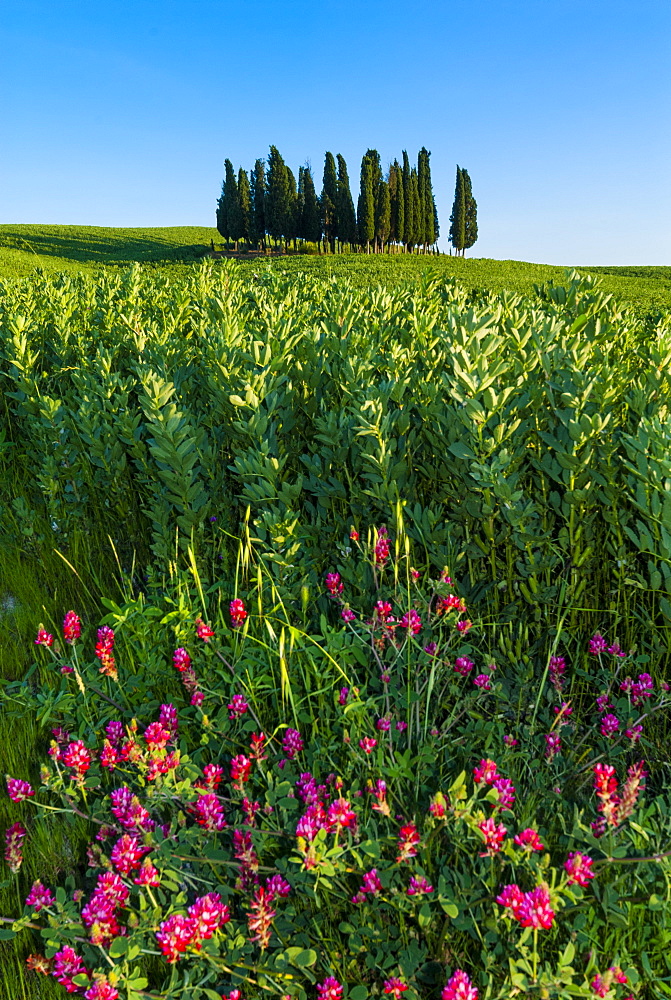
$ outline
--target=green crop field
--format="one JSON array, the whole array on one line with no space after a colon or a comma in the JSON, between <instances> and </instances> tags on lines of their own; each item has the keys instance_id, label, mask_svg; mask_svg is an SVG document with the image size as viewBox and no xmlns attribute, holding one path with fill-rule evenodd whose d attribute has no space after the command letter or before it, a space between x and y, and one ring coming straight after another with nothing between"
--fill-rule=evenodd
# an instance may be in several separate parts
<instances>
[{"instance_id":1,"label":"green crop field","mask_svg":"<svg viewBox=\"0 0 671 1000\"><path fill-rule=\"evenodd\" d=\"M0 225L0 277L23 277L40 267L48 272L56 271L93 273L100 268L126 266L134 260L152 268L163 267L176 278L185 276L187 266L197 261L213 240L218 245L222 238L214 228L194 227L170 227L150 229L122 229L91 227L33 225ZM301 255L284 257L279 254L272 258L240 262L243 268L269 267L287 274L311 274L347 279L360 288L377 282L388 287L416 277L429 270L446 277L454 277L469 288L498 292L506 289L519 293L531 293L535 284L552 281L559 285L565 280L566 268L521 262L429 255ZM593 267L580 265L580 272L600 274L603 290L644 309L667 308L671 303L671 267Z\"/></svg>"},{"instance_id":2,"label":"green crop field","mask_svg":"<svg viewBox=\"0 0 671 1000\"><path fill-rule=\"evenodd\" d=\"M211 1000L239 985L248 1000L270 995L304 1000L331 974L348 985L350 1000L379 996L394 976L409 983L408 1000L438 1000L444 966L466 970L484 997L591 998L597 975L620 997L664 997L671 995L671 798L668 792L671 641L671 268L604 269L597 275L517 262L426 256L295 256L235 261L198 259L215 230L4 226L0 228L0 744L12 794L0 796L0 825L7 839L0 885L0 999L47 1000L66 995L49 971L93 996L103 996L66 948L125 1000Z\"/></svg>"}]
</instances>

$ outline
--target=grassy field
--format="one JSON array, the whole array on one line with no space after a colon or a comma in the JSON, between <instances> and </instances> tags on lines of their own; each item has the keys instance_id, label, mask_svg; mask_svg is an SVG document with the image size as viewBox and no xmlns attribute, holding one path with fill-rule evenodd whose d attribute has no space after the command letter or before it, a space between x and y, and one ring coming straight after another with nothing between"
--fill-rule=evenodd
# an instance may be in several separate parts
<instances>
[{"instance_id":1,"label":"grassy field","mask_svg":"<svg viewBox=\"0 0 671 1000\"><path fill-rule=\"evenodd\" d=\"M355 590L348 545L350 526L391 525L401 560L406 537L416 564L431 580L448 564L474 618L473 657L498 664L499 689L486 722L479 704L464 713L466 729L450 747L457 768L471 766L458 755L502 753L498 719L518 734L524 750L509 760L527 812L562 862L568 847L549 788L567 787L565 823L591 800L585 789L585 753L613 756L622 771L640 751L604 740L591 705L610 680L595 682L595 660L586 653L588 637L598 628L631 651L626 670L646 671L661 685L671 663L671 478L668 410L671 405L670 268L600 269L598 281L568 281L564 269L518 262L440 257L309 256L196 264L214 229L119 230L70 227L0 226L0 387L0 675L7 683L23 678L35 658L34 633L40 621L56 633L68 607L82 613L89 642L109 600L124 601L120 579L138 601L183 600L169 582L194 551L209 604L207 614L225 633L225 606L237 578L238 537L247 519L271 583L265 597L249 571L243 583L250 607L287 607L319 646L331 605L323 593L324 574L336 567ZM660 902L671 877L671 861L643 872L625 911L589 909L589 933L604 940L602 966L646 950L646 996L668 996L649 987L656 977L671 984L669 906ZM0 881L0 916L18 912L33 879L78 885L87 838L86 824L42 819L32 822L26 862L17 878ZM1 771L37 781L56 715L50 699L62 676L43 667L33 677L41 714L0 712ZM648 827L629 850L639 856L668 850L671 810L663 797L668 775L668 711L646 728L640 750L650 770ZM570 663L570 695L583 728L557 762L546 758L540 725L551 731L556 710L545 670L551 649L565 652ZM146 656L129 641L138 623L119 626L120 659L128 683L130 660L148 664L146 685L160 701L183 698L169 664L169 632L155 642L152 616L146 619ZM52 979L24 974L25 953L40 944L25 938L0 941L0 1000L49 1000L65 993ZM264 662L249 659L261 711L279 710L276 675L268 688ZM474 964L485 975L508 966L488 941ZM628 895L615 867L602 878L614 900ZM572 934L568 914L547 952L558 955ZM0 830L20 816L5 797L0 799ZM454 937L467 957L475 939L464 923ZM427 731L434 712L442 726L441 699L419 712ZM575 908L581 955L587 952L582 903ZM91 742L95 735L87 720L76 718L70 728ZM311 690L337 690L339 675L320 677ZM330 701L319 709L335 733L339 723ZM201 611L188 592L185 622ZM285 656L272 638L272 671ZM429 770L438 756L427 742ZM615 705L626 721L626 697ZM377 672L368 686L377 698Z\"/></svg>"},{"instance_id":2,"label":"grassy field","mask_svg":"<svg viewBox=\"0 0 671 1000\"><path fill-rule=\"evenodd\" d=\"M164 268L175 277L183 277L212 241L222 241L216 229L203 227L168 227L151 229L34 225L1 225L0 230L0 277L26 277L39 266L48 272L58 271L95 273L102 267L118 268L134 261L153 267ZM289 274L305 273L336 278L345 277L359 288L379 283L389 287L430 270L444 276L454 277L468 287L497 292L507 289L523 295L532 292L535 284L550 282L561 285L565 280L566 268L508 260L491 260L474 257L464 259L443 255L437 256L363 255L301 255L241 262L242 268L271 268ZM671 267L595 267L580 264L578 271L598 274L604 291L644 309L659 309L671 306Z\"/></svg>"}]
</instances>

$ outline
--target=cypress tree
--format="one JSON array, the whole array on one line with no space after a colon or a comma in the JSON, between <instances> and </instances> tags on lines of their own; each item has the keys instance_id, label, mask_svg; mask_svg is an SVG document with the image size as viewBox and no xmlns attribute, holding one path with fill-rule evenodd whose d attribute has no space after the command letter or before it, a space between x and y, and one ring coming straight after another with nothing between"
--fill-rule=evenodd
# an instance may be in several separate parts
<instances>
[{"instance_id":1,"label":"cypress tree","mask_svg":"<svg viewBox=\"0 0 671 1000\"><path fill-rule=\"evenodd\" d=\"M220 235L225 239L227 235L225 222L226 216L225 187L225 181L222 181L222 188L220 197L217 201L216 218L216 227Z\"/></svg>"},{"instance_id":2,"label":"cypress tree","mask_svg":"<svg viewBox=\"0 0 671 1000\"><path fill-rule=\"evenodd\" d=\"M288 193L287 212L284 230L285 241L293 240L294 244L294 249L296 249L296 241L300 221L296 181L295 176L288 166L286 166L286 172Z\"/></svg>"},{"instance_id":3,"label":"cypress tree","mask_svg":"<svg viewBox=\"0 0 671 1000\"><path fill-rule=\"evenodd\" d=\"M418 174L415 168L412 168L410 179L410 197L412 204L412 229L410 232L410 242L411 248L421 242L423 237L421 206L419 194Z\"/></svg>"},{"instance_id":4,"label":"cypress tree","mask_svg":"<svg viewBox=\"0 0 671 1000\"><path fill-rule=\"evenodd\" d=\"M418 181L421 221L421 225L417 227L419 232L418 241L423 244L426 252L428 247L434 244L436 239L434 228L434 203L429 160L430 154L423 146L418 156Z\"/></svg>"},{"instance_id":5,"label":"cypress tree","mask_svg":"<svg viewBox=\"0 0 671 1000\"><path fill-rule=\"evenodd\" d=\"M465 227L464 250L473 246L478 237L477 214L477 204L472 194L471 180L466 169L463 169L464 192L465 208Z\"/></svg>"},{"instance_id":6,"label":"cypress tree","mask_svg":"<svg viewBox=\"0 0 671 1000\"><path fill-rule=\"evenodd\" d=\"M276 147L271 145L268 161L266 200L266 224L268 233L276 240L280 239L285 235L290 207L289 184L286 165L282 157Z\"/></svg>"},{"instance_id":7,"label":"cypress tree","mask_svg":"<svg viewBox=\"0 0 671 1000\"><path fill-rule=\"evenodd\" d=\"M312 172L308 165L303 170L303 210L301 224L302 233L305 240L312 242L319 243L322 234L319 202L316 192Z\"/></svg>"},{"instance_id":8,"label":"cypress tree","mask_svg":"<svg viewBox=\"0 0 671 1000\"><path fill-rule=\"evenodd\" d=\"M375 211L375 237L377 242L379 240L380 252L384 252L384 247L389 237L391 222L391 210L389 185L382 179L378 184Z\"/></svg>"},{"instance_id":9,"label":"cypress tree","mask_svg":"<svg viewBox=\"0 0 671 1000\"><path fill-rule=\"evenodd\" d=\"M240 224L239 229L239 238L244 238L249 244L250 234L251 198L249 179L245 170L239 168L237 185L238 191L239 219Z\"/></svg>"},{"instance_id":10,"label":"cypress tree","mask_svg":"<svg viewBox=\"0 0 671 1000\"><path fill-rule=\"evenodd\" d=\"M455 189L455 196L450 221L451 225L450 227L449 238L458 255L463 252L465 246L466 234L466 213L465 190L463 171L457 166L456 182Z\"/></svg>"},{"instance_id":11,"label":"cypress tree","mask_svg":"<svg viewBox=\"0 0 671 1000\"><path fill-rule=\"evenodd\" d=\"M265 235L266 231L265 210L265 198L266 194L265 173L264 161L261 159L257 159L254 166L252 187L253 197L253 225L251 229L254 241L261 244L262 249L265 249Z\"/></svg>"},{"instance_id":12,"label":"cypress tree","mask_svg":"<svg viewBox=\"0 0 671 1000\"><path fill-rule=\"evenodd\" d=\"M321 195L322 217L324 232L324 237L330 244L331 252L335 252L335 244L338 237L338 226L337 205L338 201L337 180L335 161L332 152L326 152L325 157L322 191Z\"/></svg>"},{"instance_id":13,"label":"cypress tree","mask_svg":"<svg viewBox=\"0 0 671 1000\"><path fill-rule=\"evenodd\" d=\"M435 199L432 195L433 210L434 224L434 230L435 242L437 243L440 233L439 221Z\"/></svg>"},{"instance_id":14,"label":"cypress tree","mask_svg":"<svg viewBox=\"0 0 671 1000\"><path fill-rule=\"evenodd\" d=\"M361 161L360 192L358 202L357 222L360 245L366 245L366 252L370 254L370 242L375 236L375 205L373 189L373 164L366 154Z\"/></svg>"},{"instance_id":15,"label":"cypress tree","mask_svg":"<svg viewBox=\"0 0 671 1000\"><path fill-rule=\"evenodd\" d=\"M371 162L372 170L372 180L373 202L376 207L378 198L379 187L383 180L383 175L381 165L380 155L378 151L374 149L368 149L365 155ZM377 252L378 246L378 242L377 235L374 236L375 241L374 252Z\"/></svg>"},{"instance_id":16,"label":"cypress tree","mask_svg":"<svg viewBox=\"0 0 671 1000\"><path fill-rule=\"evenodd\" d=\"M304 229L305 207L305 193L304 174L305 168L301 165L299 169L297 195L297 235L299 239L305 240Z\"/></svg>"},{"instance_id":17,"label":"cypress tree","mask_svg":"<svg viewBox=\"0 0 671 1000\"><path fill-rule=\"evenodd\" d=\"M404 197L404 222L402 239L406 252L409 252L414 239L414 202L412 197L411 182L411 171L407 152L404 150L402 155L403 161L402 174Z\"/></svg>"},{"instance_id":18,"label":"cypress tree","mask_svg":"<svg viewBox=\"0 0 671 1000\"><path fill-rule=\"evenodd\" d=\"M402 243L404 235L404 199L403 178L401 168L396 159L390 167L388 181L390 192L391 212L390 239L396 243Z\"/></svg>"},{"instance_id":19,"label":"cypress tree","mask_svg":"<svg viewBox=\"0 0 671 1000\"><path fill-rule=\"evenodd\" d=\"M342 155L338 154L337 202L336 206L338 221L339 240L343 243L349 243L350 247L357 239L356 218L346 162Z\"/></svg>"},{"instance_id":20,"label":"cypress tree","mask_svg":"<svg viewBox=\"0 0 671 1000\"><path fill-rule=\"evenodd\" d=\"M240 224L237 183L233 165L230 159L225 159L225 174L223 194L222 221L224 231L223 235L226 240L233 239L237 241L238 237L236 234Z\"/></svg>"}]
</instances>

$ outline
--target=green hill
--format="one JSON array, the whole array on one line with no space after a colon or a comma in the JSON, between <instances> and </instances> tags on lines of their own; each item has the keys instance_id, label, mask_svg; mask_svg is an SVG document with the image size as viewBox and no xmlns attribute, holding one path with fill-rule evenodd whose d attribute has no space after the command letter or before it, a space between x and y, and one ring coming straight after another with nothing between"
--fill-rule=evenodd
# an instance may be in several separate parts
<instances>
[{"instance_id":1,"label":"green hill","mask_svg":"<svg viewBox=\"0 0 671 1000\"><path fill-rule=\"evenodd\" d=\"M26 277L39 266L45 271L94 272L103 267L125 267L133 261L154 268L170 269L176 276L200 260L212 241L219 242L221 238L215 228L199 227L123 228L104 227L0 224L0 278ZM270 267L290 273L321 273L336 277L346 276L355 285L378 283L390 285L415 277L429 269L460 280L467 286L497 292L505 288L520 293L532 292L534 284L551 281L558 285L566 282L566 269L562 267L506 260L441 256L367 255L353 254L326 256L305 254L284 256L279 253L276 257L240 261L242 267ZM604 290L644 309L668 309L671 305L671 267L638 266L618 267L581 266L577 270L598 275Z\"/></svg>"}]
</instances>

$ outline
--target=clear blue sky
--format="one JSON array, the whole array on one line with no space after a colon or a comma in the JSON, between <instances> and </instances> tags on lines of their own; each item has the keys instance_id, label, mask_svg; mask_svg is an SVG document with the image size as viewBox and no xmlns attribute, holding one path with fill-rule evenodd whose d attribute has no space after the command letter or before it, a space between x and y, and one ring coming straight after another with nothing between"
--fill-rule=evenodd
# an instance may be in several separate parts
<instances>
[{"instance_id":1,"label":"clear blue sky","mask_svg":"<svg viewBox=\"0 0 671 1000\"><path fill-rule=\"evenodd\" d=\"M320 187L325 149L344 154L355 190L361 157L368 146L379 149L384 165L407 148L413 158L423 144L429 149L445 250L457 162L469 170L478 204L480 238L470 255L562 264L671 264L671 0L383 0L253 0L108 0L107 4L76 0L0 0L0 222L125 226L212 225L226 157L247 168L274 143L295 171L309 159Z\"/></svg>"}]
</instances>

